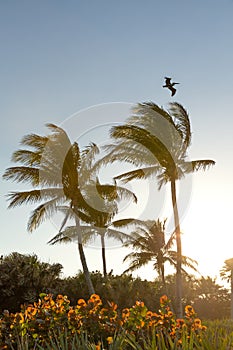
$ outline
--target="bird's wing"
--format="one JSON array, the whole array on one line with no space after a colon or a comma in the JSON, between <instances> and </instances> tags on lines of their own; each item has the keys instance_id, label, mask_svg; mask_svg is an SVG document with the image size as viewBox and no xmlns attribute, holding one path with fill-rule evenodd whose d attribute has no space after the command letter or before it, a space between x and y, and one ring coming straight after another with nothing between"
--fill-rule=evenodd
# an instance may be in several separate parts
<instances>
[{"instance_id":1,"label":"bird's wing","mask_svg":"<svg viewBox=\"0 0 233 350\"><path fill-rule=\"evenodd\" d=\"M171 78L167 77L165 77L165 81L166 85L170 85L171 83Z\"/></svg>"},{"instance_id":2,"label":"bird's wing","mask_svg":"<svg viewBox=\"0 0 233 350\"><path fill-rule=\"evenodd\" d=\"M170 89L172 93L171 92L171 96L174 96L176 92L176 89L173 87L168 88Z\"/></svg>"}]
</instances>

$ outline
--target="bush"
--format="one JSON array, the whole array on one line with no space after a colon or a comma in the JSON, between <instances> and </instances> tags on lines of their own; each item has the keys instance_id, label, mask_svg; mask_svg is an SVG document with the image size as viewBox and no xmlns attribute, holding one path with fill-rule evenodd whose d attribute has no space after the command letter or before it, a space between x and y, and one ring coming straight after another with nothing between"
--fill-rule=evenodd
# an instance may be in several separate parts
<instances>
[{"instance_id":1,"label":"bush","mask_svg":"<svg viewBox=\"0 0 233 350\"><path fill-rule=\"evenodd\" d=\"M178 344L182 343L182 339L185 333L187 339L191 334L195 334L197 340L201 336L205 328L197 317L191 306L186 306L185 311L185 317L182 319L176 319L174 313L171 311L168 298L164 296L160 298L160 309L158 313L148 310L143 301L137 301L131 308L127 308L119 312L117 306L114 302L109 302L103 306L102 301L98 295L94 294L86 301L80 298L75 306L70 306L70 302L66 296L60 295L54 300L52 296L43 294L37 303L22 307L20 312L13 314L5 311L0 321L0 341L1 349L16 349L20 339L27 342L29 349L41 348L56 341L65 335L66 343L72 344L75 338L86 335L86 341L90 344L95 344L97 350L102 346L106 347L113 343L113 339L123 335L129 346L130 342L134 341L141 346L145 340L155 334L157 338L164 341L167 347L170 341L174 341Z\"/></svg>"}]
</instances>

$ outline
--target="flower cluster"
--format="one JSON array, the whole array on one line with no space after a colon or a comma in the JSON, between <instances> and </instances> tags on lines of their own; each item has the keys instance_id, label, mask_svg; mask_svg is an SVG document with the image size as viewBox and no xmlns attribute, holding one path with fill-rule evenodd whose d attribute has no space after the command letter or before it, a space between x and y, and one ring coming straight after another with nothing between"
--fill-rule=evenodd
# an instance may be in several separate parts
<instances>
[{"instance_id":1,"label":"flower cluster","mask_svg":"<svg viewBox=\"0 0 233 350\"><path fill-rule=\"evenodd\" d=\"M0 320L0 349L7 349L7 344L14 344L18 336L27 337L31 346L35 343L43 345L53 337L60 334L65 334L68 339L74 335L83 333L88 334L89 340L96 344L97 350L100 343L107 345L111 343L116 332L123 331L137 338L139 335L154 331L159 334L166 332L171 337L181 338L182 331L185 327L188 333L193 332L201 333L204 329L202 325L201 320L197 318L192 306L186 306L185 311L185 317L182 319L176 319L175 314L171 311L168 298L164 296L160 298L160 309L158 313L148 310L143 301L138 301L130 308L125 309L120 312L114 302L109 302L103 306L102 301L98 295L94 294L86 301L80 298L75 306L71 306L67 296L58 295L54 301L52 295L43 294L37 303L22 306L21 312L11 314L5 311Z\"/></svg>"}]
</instances>

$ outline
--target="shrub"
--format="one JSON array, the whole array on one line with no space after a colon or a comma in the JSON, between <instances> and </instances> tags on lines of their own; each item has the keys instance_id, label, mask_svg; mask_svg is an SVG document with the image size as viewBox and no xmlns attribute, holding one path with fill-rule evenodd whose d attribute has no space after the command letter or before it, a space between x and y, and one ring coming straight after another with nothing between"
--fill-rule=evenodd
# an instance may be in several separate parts
<instances>
[{"instance_id":1,"label":"shrub","mask_svg":"<svg viewBox=\"0 0 233 350\"><path fill-rule=\"evenodd\" d=\"M0 341L1 349L7 349L7 347L16 348L18 340L27 339L27 343L30 349L35 348L36 345L44 346L60 338L65 334L66 341L72 343L74 336L86 334L88 342L96 345L97 350L101 343L105 348L110 345L117 334L123 334L127 337L131 337L138 345L143 344L143 340L155 333L158 338L164 339L165 344L169 345L169 342L175 340L178 344L182 342L182 338L184 334L189 338L191 334L195 334L197 338L201 336L205 328L191 306L186 306L185 311L185 317L182 319L176 319L175 314L171 311L168 298L165 296L160 297L160 308L158 312L153 312L149 310L142 301L137 301L133 307L124 309L119 313L117 306L114 302L109 302L105 305L103 305L99 295L94 294L86 301L80 298L75 306L70 306L70 302L66 296L58 295L54 301L52 295L41 294L38 301L31 305L25 305L21 307L21 311L14 314L5 311L0 321Z\"/></svg>"}]
</instances>

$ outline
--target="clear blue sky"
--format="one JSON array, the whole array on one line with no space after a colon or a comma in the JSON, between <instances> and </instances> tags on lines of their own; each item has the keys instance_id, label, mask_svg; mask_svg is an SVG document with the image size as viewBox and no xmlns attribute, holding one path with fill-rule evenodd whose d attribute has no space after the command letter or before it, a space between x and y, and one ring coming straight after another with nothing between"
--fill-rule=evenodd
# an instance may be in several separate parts
<instances>
[{"instance_id":1,"label":"clear blue sky","mask_svg":"<svg viewBox=\"0 0 233 350\"><path fill-rule=\"evenodd\" d=\"M224 260L233 256L232 240L233 234L232 228L233 168L232 162L233 140L232 104L233 82L232 64L233 60L233 0L186 1L182 0L117 1L43 0L37 1L0 1L0 68L1 162L1 175L10 164L10 158L13 151L19 148L19 142L23 135L33 132L42 134L46 132L45 123L52 122L66 127L68 117L81 110L96 105L113 102L135 103L151 100L165 107L172 101L178 101L188 110L192 124L193 140L189 156L194 159L210 158L216 160L216 166L208 172L192 176L192 196L181 224L183 232L184 253L198 260L200 272L205 275L217 276ZM27 218L31 209L27 207L8 210L5 196L7 192L22 189L18 184L1 180L1 243L0 254L7 254L13 251L38 254L43 260L63 263L65 275L74 273L81 267L75 245L52 247L45 244L57 232L51 224L44 225L30 236L26 229ZM124 253L119 249L109 251L109 269L113 268L115 273L121 273L124 269L121 262ZM171 99L169 92L162 88L164 75L170 76L180 83L176 97ZM100 250L88 248L87 253L91 270L101 269ZM100 123L101 115L91 116L93 125ZM105 119L106 123L119 120L113 116ZM153 279L153 271L147 270L144 275ZM81 126L83 132L88 126L83 118Z\"/></svg>"}]
</instances>

